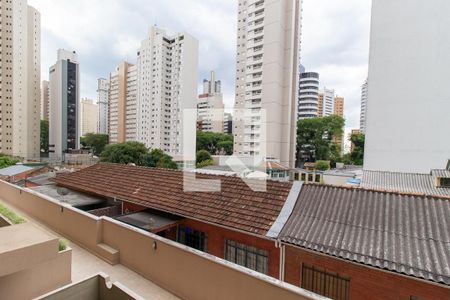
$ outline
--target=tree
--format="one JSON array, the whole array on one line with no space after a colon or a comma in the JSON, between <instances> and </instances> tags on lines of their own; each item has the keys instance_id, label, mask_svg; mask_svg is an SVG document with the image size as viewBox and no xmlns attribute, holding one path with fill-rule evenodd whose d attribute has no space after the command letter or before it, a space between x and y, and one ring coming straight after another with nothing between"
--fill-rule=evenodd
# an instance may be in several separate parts
<instances>
[{"instance_id":1,"label":"tree","mask_svg":"<svg viewBox=\"0 0 450 300\"><path fill-rule=\"evenodd\" d=\"M171 156L166 154L161 149L154 149L149 151L144 144L137 142L126 142L124 143L112 144L105 147L105 150L101 154L101 161L104 162L128 164L133 163L139 166L143 166L173 169L177 169L177 164L173 161Z\"/></svg>"},{"instance_id":2,"label":"tree","mask_svg":"<svg viewBox=\"0 0 450 300\"><path fill-rule=\"evenodd\" d=\"M315 169L321 171L325 171L330 169L330 165L328 161L318 160L320 161L316 161Z\"/></svg>"},{"instance_id":3,"label":"tree","mask_svg":"<svg viewBox=\"0 0 450 300\"><path fill-rule=\"evenodd\" d=\"M361 133L357 134L352 134L350 138L350 140L353 146L353 150L350 154L350 157L352 164L357 165L363 165L364 155L365 135Z\"/></svg>"},{"instance_id":4,"label":"tree","mask_svg":"<svg viewBox=\"0 0 450 300\"><path fill-rule=\"evenodd\" d=\"M297 158L298 162L312 162L319 160L331 161L333 165L340 157L340 147L333 142L333 137L342 136L344 130L345 120L339 116L333 115L328 117L318 118L312 118L299 120L297 126Z\"/></svg>"},{"instance_id":5,"label":"tree","mask_svg":"<svg viewBox=\"0 0 450 300\"><path fill-rule=\"evenodd\" d=\"M202 162L204 161L211 160L211 156L209 152L205 150L199 150L196 154L196 162L197 164Z\"/></svg>"},{"instance_id":6,"label":"tree","mask_svg":"<svg viewBox=\"0 0 450 300\"><path fill-rule=\"evenodd\" d=\"M41 152L46 153L48 153L49 149L49 122L46 120L41 120L40 123L40 146Z\"/></svg>"},{"instance_id":7,"label":"tree","mask_svg":"<svg viewBox=\"0 0 450 300\"><path fill-rule=\"evenodd\" d=\"M233 136L229 134L218 133L210 132L197 131L197 141L196 139L197 147L197 151L205 150L214 155L219 154L222 152L230 156L233 152Z\"/></svg>"},{"instance_id":8,"label":"tree","mask_svg":"<svg viewBox=\"0 0 450 300\"><path fill-rule=\"evenodd\" d=\"M105 162L126 164L133 163L137 165L145 165L145 157L148 153L148 150L144 144L137 142L127 142L123 143L119 143L115 144L107 145L101 154L101 161Z\"/></svg>"},{"instance_id":9,"label":"tree","mask_svg":"<svg viewBox=\"0 0 450 300\"><path fill-rule=\"evenodd\" d=\"M5 168L14 165L19 162L19 160L7 155L1 154L0 152L0 169L3 168Z\"/></svg>"},{"instance_id":10,"label":"tree","mask_svg":"<svg viewBox=\"0 0 450 300\"><path fill-rule=\"evenodd\" d=\"M101 134L89 133L82 137L81 136L80 142L82 146L88 148L92 149L93 153L98 156L102 153L106 146L109 142L109 136L106 134Z\"/></svg>"}]
</instances>

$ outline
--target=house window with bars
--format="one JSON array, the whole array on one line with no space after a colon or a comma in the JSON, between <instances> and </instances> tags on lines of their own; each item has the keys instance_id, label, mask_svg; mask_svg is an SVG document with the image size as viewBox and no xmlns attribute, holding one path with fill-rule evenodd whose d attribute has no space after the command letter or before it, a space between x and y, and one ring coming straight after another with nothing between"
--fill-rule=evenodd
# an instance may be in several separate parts
<instances>
[{"instance_id":1,"label":"house window with bars","mask_svg":"<svg viewBox=\"0 0 450 300\"><path fill-rule=\"evenodd\" d=\"M177 232L177 242L178 242L185 245L202 251L207 252L207 235L203 232L191 229L190 227L182 225L178 225Z\"/></svg>"},{"instance_id":2,"label":"house window with bars","mask_svg":"<svg viewBox=\"0 0 450 300\"><path fill-rule=\"evenodd\" d=\"M268 269L268 251L259 249L255 247L247 245L230 240L225 240L225 259L232 262L237 264L259 272L267 275Z\"/></svg>"},{"instance_id":3,"label":"house window with bars","mask_svg":"<svg viewBox=\"0 0 450 300\"><path fill-rule=\"evenodd\" d=\"M350 278L346 277L334 272L330 272L324 269L319 267L302 264L301 277L301 287L326 297L337 300L349 300Z\"/></svg>"}]
</instances>

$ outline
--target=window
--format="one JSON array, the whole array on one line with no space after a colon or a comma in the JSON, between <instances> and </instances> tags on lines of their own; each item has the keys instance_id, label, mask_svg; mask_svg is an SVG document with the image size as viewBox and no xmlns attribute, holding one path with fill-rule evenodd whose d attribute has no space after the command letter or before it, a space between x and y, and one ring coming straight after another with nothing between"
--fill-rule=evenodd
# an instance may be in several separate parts
<instances>
[{"instance_id":1,"label":"window","mask_svg":"<svg viewBox=\"0 0 450 300\"><path fill-rule=\"evenodd\" d=\"M207 250L207 235L203 232L198 231L194 230L189 227L182 225L178 225L177 232L177 242L178 242L187 246L206 252Z\"/></svg>"},{"instance_id":2,"label":"window","mask_svg":"<svg viewBox=\"0 0 450 300\"><path fill-rule=\"evenodd\" d=\"M258 249L254 247L239 243L235 241L230 240L226 240L225 245L225 259L232 262L250 269L255 270L261 273L267 274L268 270L268 251L264 250Z\"/></svg>"},{"instance_id":3,"label":"window","mask_svg":"<svg viewBox=\"0 0 450 300\"><path fill-rule=\"evenodd\" d=\"M450 178L440 178L440 185L441 187L450 188Z\"/></svg>"},{"instance_id":4,"label":"window","mask_svg":"<svg viewBox=\"0 0 450 300\"><path fill-rule=\"evenodd\" d=\"M301 287L303 288L332 299L339 300L345 300L349 299L350 279L341 275L337 273L331 272L326 271L325 269L313 266L309 266L305 264L302 264L301 277Z\"/></svg>"}]
</instances>

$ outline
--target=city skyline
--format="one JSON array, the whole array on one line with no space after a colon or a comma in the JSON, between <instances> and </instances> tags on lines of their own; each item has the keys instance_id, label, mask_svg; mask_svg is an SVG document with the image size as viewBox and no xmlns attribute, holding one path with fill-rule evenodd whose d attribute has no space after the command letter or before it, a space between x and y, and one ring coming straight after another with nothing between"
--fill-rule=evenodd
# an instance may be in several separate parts
<instances>
[{"instance_id":1,"label":"city skyline","mask_svg":"<svg viewBox=\"0 0 450 300\"><path fill-rule=\"evenodd\" d=\"M107 76L121 61L126 60L136 64L135 59L141 40L150 26L156 24L170 33L186 31L199 40L199 59L198 90L201 91L201 80L207 77L211 70L216 70L217 76L222 78L225 108L231 108L235 100L235 72L237 17L237 1L195 1L171 2L157 1L147 8L142 1L128 1L126 5L116 1L108 1L108 6L102 1L78 1L74 3L67 1L30 0L29 4L37 8L42 13L42 80L47 79L49 66L56 60L55 53L58 48L75 49L79 55L81 78L81 97L97 99L97 79ZM346 130L359 127L360 95L360 84L367 76L370 10L370 0L335 3L330 0L303 0L303 19L301 61L308 70L320 73L322 83L335 89L338 94L346 98L345 114L347 121ZM99 26L98 19L102 19L103 26ZM75 13L68 14L64 13L68 9ZM131 17L134 22L127 22ZM165 14L165 18L157 17Z\"/></svg>"}]
</instances>

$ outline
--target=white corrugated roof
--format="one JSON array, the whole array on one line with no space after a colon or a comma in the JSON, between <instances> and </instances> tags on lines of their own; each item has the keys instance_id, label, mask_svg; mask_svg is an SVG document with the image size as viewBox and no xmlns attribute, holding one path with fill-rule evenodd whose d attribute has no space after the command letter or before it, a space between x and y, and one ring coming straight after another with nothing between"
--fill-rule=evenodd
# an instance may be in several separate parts
<instances>
[{"instance_id":1,"label":"white corrugated roof","mask_svg":"<svg viewBox=\"0 0 450 300\"><path fill-rule=\"evenodd\" d=\"M22 165L13 165L15 166L5 167L7 168L0 169L0 176L14 176L34 169L34 168Z\"/></svg>"}]
</instances>

